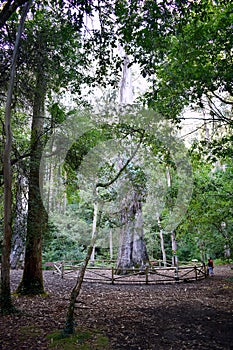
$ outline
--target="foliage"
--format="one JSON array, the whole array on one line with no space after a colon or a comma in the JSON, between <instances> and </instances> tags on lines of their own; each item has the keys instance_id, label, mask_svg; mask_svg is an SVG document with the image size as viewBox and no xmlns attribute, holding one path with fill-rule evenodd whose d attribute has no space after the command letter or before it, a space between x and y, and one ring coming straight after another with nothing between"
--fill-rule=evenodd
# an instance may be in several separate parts
<instances>
[{"instance_id":1,"label":"foliage","mask_svg":"<svg viewBox=\"0 0 233 350\"><path fill-rule=\"evenodd\" d=\"M34 2L30 16L27 20L18 62L13 111L13 164L23 157L23 166L28 170L29 163L24 158L29 155L29 130L38 64L43 56L43 67L46 83L47 114L45 119L44 132L50 135L56 126L61 125L70 115L60 101L67 91L80 95L84 87L89 91L96 85L116 85L122 63L116 52L116 35L127 53L131 55L131 63L139 62L142 75L147 78L150 85L144 100L164 117L180 120L184 106L208 108L208 119L216 124L213 138L193 144L192 152L194 175L194 191L186 219L178 226L177 235L179 240L178 255L183 260L195 258L202 252L223 258L226 242L232 249L232 210L231 206L232 186L232 110L232 1L205 1L200 2L190 1L119 1L113 2L100 1L95 5L84 0L68 2L52 0L49 7L47 2ZM132 140L135 146L140 140L139 124L136 129L127 124L127 116L116 123L115 114L108 111L108 121L104 115L98 116L101 126L86 133L76 142L68 152L61 176L66 188L66 199L71 207L67 207L65 213L57 211L53 218L56 222L56 229L49 238L44 239L44 258L50 260L65 257L58 249L61 242L66 246L66 255L70 258L82 253L73 249L77 242L77 249L87 245L86 238L91 236L92 207L90 191L91 177L87 187L82 187L82 179L76 177L84 160L99 144L104 145L111 140ZM169 216L175 204L179 187L186 185L184 180L178 178L176 167L169 152L165 152L162 142L150 135L144 135L142 146L154 156L161 166L157 175L145 153L139 156L145 160L143 164L136 160L127 166L127 173L134 187L144 195L148 194L162 173L169 167L173 183L170 188L160 184L151 198L161 210L161 219L164 226L169 222ZM1 59L0 64L0 102L3 106L17 21L19 14L14 12L0 34ZM158 226L155 215L145 204L145 230L151 256L159 256ZM117 165L109 160L99 160L98 176L105 185L117 174ZM99 196L104 203L117 203L124 173L116 183L99 191ZM119 226L119 217L106 214L103 218L102 231L107 232L106 225ZM100 20L100 27L86 30L84 18L93 19L98 15ZM217 161L226 165L226 170L213 168ZM170 247L170 238L168 233L165 244ZM222 221L226 223L226 230L221 227ZM100 156L106 155L108 151L104 150ZM152 183L147 183L150 175Z\"/></svg>"},{"instance_id":2,"label":"foliage","mask_svg":"<svg viewBox=\"0 0 233 350\"><path fill-rule=\"evenodd\" d=\"M76 205L67 206L66 210L63 213L55 212L50 217L51 222L50 226L51 228L46 240L44 240L43 259L45 261L78 260L82 260L85 256L84 247L88 247L91 237L92 209L86 205L78 202Z\"/></svg>"},{"instance_id":3,"label":"foliage","mask_svg":"<svg viewBox=\"0 0 233 350\"><path fill-rule=\"evenodd\" d=\"M151 88L145 96L148 104L166 116L173 119L179 117L184 107L191 104L203 107L203 98L208 97L210 112L224 121L224 117L214 105L211 98L215 97L225 104L232 105L232 43L232 1L219 1L215 2L207 0L201 2L179 1L174 0L169 3L165 1L156 2L146 1L142 4L138 1L129 2L125 1L117 1L116 10L119 23L119 32L122 42L126 43L126 51L133 55L133 60L140 63L142 73L151 83Z\"/></svg>"},{"instance_id":4,"label":"foliage","mask_svg":"<svg viewBox=\"0 0 233 350\"><path fill-rule=\"evenodd\" d=\"M187 215L186 221L182 223L178 230L178 234L181 239L182 240L186 241L185 235L192 241L196 239L196 246L202 251L204 255L211 255L214 257L224 258L224 252L227 246L230 249L232 254L233 245L231 232L233 224L232 217L232 205L231 201L232 193L232 159L226 159L225 162L226 169L222 166L214 168L210 165L206 165L202 162L196 167L194 175L195 177L195 183L193 195ZM222 227L225 222L226 227Z\"/></svg>"}]
</instances>

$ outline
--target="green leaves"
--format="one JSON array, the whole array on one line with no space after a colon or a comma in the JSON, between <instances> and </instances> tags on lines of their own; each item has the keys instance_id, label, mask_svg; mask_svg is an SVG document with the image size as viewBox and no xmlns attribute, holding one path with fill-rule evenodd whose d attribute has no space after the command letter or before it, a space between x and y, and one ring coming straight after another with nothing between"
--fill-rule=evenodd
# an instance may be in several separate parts
<instances>
[{"instance_id":1,"label":"green leaves","mask_svg":"<svg viewBox=\"0 0 233 350\"><path fill-rule=\"evenodd\" d=\"M203 162L195 170L194 174L195 178L193 195L188 212L187 219L178 229L178 234L181 242L186 242L188 236L197 237L199 243L203 245L202 249L204 249L205 253L220 257L224 257L224 248L227 244L231 250L233 248L231 239L229 239L233 223L232 216L232 194L233 182L232 169L233 165L231 159L227 159L223 165L216 166L214 169L208 165L206 167ZM226 226L225 230L222 229L222 222L225 222Z\"/></svg>"},{"instance_id":2,"label":"green leaves","mask_svg":"<svg viewBox=\"0 0 233 350\"><path fill-rule=\"evenodd\" d=\"M233 96L232 76L233 72L232 57L233 35L232 37L233 6L231 1L214 2L207 0L201 2L179 1L173 1L168 4L165 0L158 2L146 1L142 4L138 1L130 2L121 1L117 9L120 35L126 43L126 49L141 66L142 75L152 81L152 87L145 96L145 102L165 116L172 119L177 118L185 106L198 104L202 107L202 99L210 92L217 92L221 96ZM212 111L216 116L216 111L212 107Z\"/></svg>"},{"instance_id":3,"label":"green leaves","mask_svg":"<svg viewBox=\"0 0 233 350\"><path fill-rule=\"evenodd\" d=\"M51 103L53 104L48 108L48 110L50 113L52 118L52 122L53 126L63 123L66 117L66 112L64 107L60 107L58 103L56 101L55 103Z\"/></svg>"}]
</instances>

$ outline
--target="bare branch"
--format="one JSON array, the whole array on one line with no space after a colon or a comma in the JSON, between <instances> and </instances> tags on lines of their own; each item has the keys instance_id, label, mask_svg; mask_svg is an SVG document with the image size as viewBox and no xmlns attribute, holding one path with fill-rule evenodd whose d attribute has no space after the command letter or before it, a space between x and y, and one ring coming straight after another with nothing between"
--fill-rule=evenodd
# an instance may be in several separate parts
<instances>
[{"instance_id":1,"label":"bare branch","mask_svg":"<svg viewBox=\"0 0 233 350\"><path fill-rule=\"evenodd\" d=\"M218 99L222 102L226 104L233 105L233 101L226 100L223 98L217 95L216 93L212 91L212 94Z\"/></svg>"},{"instance_id":2,"label":"bare branch","mask_svg":"<svg viewBox=\"0 0 233 350\"><path fill-rule=\"evenodd\" d=\"M96 184L96 188L100 187L105 188L109 187L112 184L116 181L127 167L132 160L136 154L140 146L143 139L144 133L144 131L141 136L140 140L135 150L131 156L126 162L122 168L121 168L117 174L113 179L106 183L98 183Z\"/></svg>"}]
</instances>

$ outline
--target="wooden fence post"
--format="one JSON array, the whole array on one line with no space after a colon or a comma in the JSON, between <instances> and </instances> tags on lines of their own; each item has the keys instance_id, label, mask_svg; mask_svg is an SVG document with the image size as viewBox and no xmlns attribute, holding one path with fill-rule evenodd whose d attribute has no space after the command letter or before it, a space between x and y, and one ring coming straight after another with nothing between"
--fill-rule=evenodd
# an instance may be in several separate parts
<instances>
[{"instance_id":1,"label":"wooden fence post","mask_svg":"<svg viewBox=\"0 0 233 350\"><path fill-rule=\"evenodd\" d=\"M64 278L64 261L62 261L61 272L61 277Z\"/></svg>"},{"instance_id":2,"label":"wooden fence post","mask_svg":"<svg viewBox=\"0 0 233 350\"><path fill-rule=\"evenodd\" d=\"M204 261L202 266L204 271L205 279L207 276L207 271L205 262Z\"/></svg>"},{"instance_id":3,"label":"wooden fence post","mask_svg":"<svg viewBox=\"0 0 233 350\"><path fill-rule=\"evenodd\" d=\"M194 266L195 272L195 279L197 280L198 279L197 276L197 266L196 265Z\"/></svg>"},{"instance_id":4,"label":"wooden fence post","mask_svg":"<svg viewBox=\"0 0 233 350\"><path fill-rule=\"evenodd\" d=\"M114 267L112 267L111 279L111 283L114 284Z\"/></svg>"},{"instance_id":5,"label":"wooden fence post","mask_svg":"<svg viewBox=\"0 0 233 350\"><path fill-rule=\"evenodd\" d=\"M179 272L178 274L179 269L178 266L176 266L174 272L174 276L175 282L178 282L179 280Z\"/></svg>"},{"instance_id":6,"label":"wooden fence post","mask_svg":"<svg viewBox=\"0 0 233 350\"><path fill-rule=\"evenodd\" d=\"M149 271L149 267L147 265L146 270L146 284L150 283L149 282L148 275Z\"/></svg>"}]
</instances>

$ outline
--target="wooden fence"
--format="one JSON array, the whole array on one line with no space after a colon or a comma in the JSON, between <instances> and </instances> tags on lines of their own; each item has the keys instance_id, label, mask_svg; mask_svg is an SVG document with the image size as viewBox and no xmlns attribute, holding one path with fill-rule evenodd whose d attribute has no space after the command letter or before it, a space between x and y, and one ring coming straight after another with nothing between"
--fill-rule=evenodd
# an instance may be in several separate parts
<instances>
[{"instance_id":1,"label":"wooden fence","mask_svg":"<svg viewBox=\"0 0 233 350\"><path fill-rule=\"evenodd\" d=\"M115 274L115 266L93 266L89 265L85 273L84 281L89 282L119 284L126 284L130 283L145 284L170 283L174 282L178 283L183 282L195 281L203 279L207 277L207 273L205 264L197 263L188 265L164 267L160 266L152 267L154 266L148 266L143 269L131 268L133 269L127 269L127 273L123 274ZM62 278L68 277L77 279L81 264L72 262L62 262L46 263L45 266L52 268L54 273L58 274Z\"/></svg>"}]
</instances>

